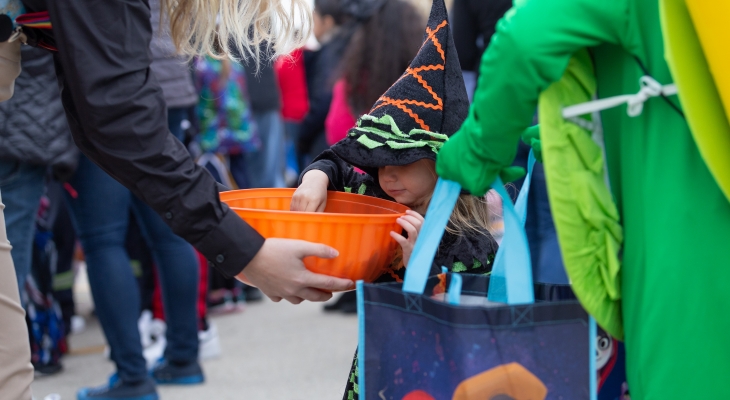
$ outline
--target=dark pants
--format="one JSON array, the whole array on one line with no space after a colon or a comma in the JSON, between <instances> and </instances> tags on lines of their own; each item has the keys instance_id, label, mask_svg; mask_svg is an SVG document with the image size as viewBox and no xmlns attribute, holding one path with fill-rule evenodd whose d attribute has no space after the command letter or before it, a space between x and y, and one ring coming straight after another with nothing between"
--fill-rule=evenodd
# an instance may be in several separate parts
<instances>
[{"instance_id":1,"label":"dark pants","mask_svg":"<svg viewBox=\"0 0 730 400\"><path fill-rule=\"evenodd\" d=\"M284 177L285 159L284 126L278 110L263 112L257 112L253 114L257 125L262 147L258 152L233 156L229 156L231 174L239 187L262 188L278 188L285 187Z\"/></svg>"},{"instance_id":2,"label":"dark pants","mask_svg":"<svg viewBox=\"0 0 730 400\"><path fill-rule=\"evenodd\" d=\"M66 197L75 227L85 252L89 280L97 314L111 349L111 358L116 364L120 378L125 381L139 381L147 375L137 323L140 312L140 294L125 247L130 208L134 211L142 233L153 254L159 273L168 327L165 357L169 360L179 362L193 361L197 359L198 345L196 307L199 274L198 266L192 246L174 234L157 214L89 160L82 156L76 173L70 182L79 194L77 198Z\"/></svg>"},{"instance_id":3,"label":"dark pants","mask_svg":"<svg viewBox=\"0 0 730 400\"><path fill-rule=\"evenodd\" d=\"M533 175L528 205L528 215L525 227L529 242L535 280L542 283L565 284L569 283L567 275L564 268L557 235L551 213L543 165L540 163L536 163Z\"/></svg>"},{"instance_id":4,"label":"dark pants","mask_svg":"<svg viewBox=\"0 0 730 400\"><path fill-rule=\"evenodd\" d=\"M65 334L69 335L71 326L71 318L75 313L75 305L73 295L73 286L75 275L73 268L73 258L76 245L76 234L73 228L69 213L66 206L63 202L63 192L58 191L58 198L49 194L52 203L60 203L58 213L53 222L52 232L56 248L58 252L57 258L56 271L53 281L53 294L60 306L64 322Z\"/></svg>"},{"instance_id":5,"label":"dark pants","mask_svg":"<svg viewBox=\"0 0 730 400\"><path fill-rule=\"evenodd\" d=\"M529 244L533 269L533 277L536 282L567 285L569 282L564 268L556 231L552 217L548 195L544 170L542 163L537 162L534 167L528 200L527 218L525 224L525 229ZM520 143L515 161L513 165L526 167L530 146ZM517 190L508 190L515 200L518 192L525 180L521 179L513 183Z\"/></svg>"}]
</instances>

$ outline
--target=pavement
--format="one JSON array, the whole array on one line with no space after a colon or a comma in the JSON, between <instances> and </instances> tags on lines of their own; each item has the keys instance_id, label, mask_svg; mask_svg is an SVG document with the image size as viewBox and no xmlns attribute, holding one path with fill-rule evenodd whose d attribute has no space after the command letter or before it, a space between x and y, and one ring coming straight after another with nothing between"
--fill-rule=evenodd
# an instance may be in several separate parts
<instances>
[{"instance_id":1,"label":"pavement","mask_svg":"<svg viewBox=\"0 0 730 400\"><path fill-rule=\"evenodd\" d=\"M165 386L157 387L162 400L226 400L230 399L265 400L340 400L342 396L357 343L357 316L323 313L321 303L306 303L294 306L288 303L273 303L267 299L261 302L248 304L243 312L211 317L212 322L218 327L223 355L216 359L204 361L202 365L206 376L206 382L201 385L181 387ZM76 391L83 386L94 386L104 383L114 371L114 365L104 357L105 340L98 322L90 313L93 308L84 274L77 276L76 290L77 312L86 318L85 331L72 335L69 339L70 354L63 358L64 371L56 375L37 378L32 386L36 400L76 400Z\"/></svg>"}]
</instances>

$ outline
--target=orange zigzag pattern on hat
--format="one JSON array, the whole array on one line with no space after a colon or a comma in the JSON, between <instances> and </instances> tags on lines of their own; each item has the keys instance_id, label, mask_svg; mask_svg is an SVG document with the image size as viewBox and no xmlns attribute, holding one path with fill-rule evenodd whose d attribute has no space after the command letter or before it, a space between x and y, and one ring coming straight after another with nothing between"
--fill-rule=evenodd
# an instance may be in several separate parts
<instances>
[{"instance_id":1,"label":"orange zigzag pattern on hat","mask_svg":"<svg viewBox=\"0 0 730 400\"><path fill-rule=\"evenodd\" d=\"M442 59L445 64L445 53L439 41L435 37L437 32L449 23L445 20L440 24L433 30L429 27L426 28L426 32L429 34L425 42L424 40L424 45L428 40L432 40L437 49L440 54Z\"/></svg>"},{"instance_id":2,"label":"orange zigzag pattern on hat","mask_svg":"<svg viewBox=\"0 0 730 400\"><path fill-rule=\"evenodd\" d=\"M417 79L422 86L429 91L429 92L440 105L442 105L442 101L439 97L422 77L418 73L422 71L427 71L444 70L446 66L438 64L440 65L427 65L415 68L408 68L404 73L391 87L405 78L409 76L412 76ZM373 110L377 108L376 106Z\"/></svg>"},{"instance_id":3,"label":"orange zigzag pattern on hat","mask_svg":"<svg viewBox=\"0 0 730 400\"><path fill-rule=\"evenodd\" d=\"M395 106L413 118L416 123L423 129L429 131L430 129L418 115L409 108L404 105L408 104L436 110L443 110L443 101L428 83L419 73L423 71L445 70L445 53L436 35L440 30L448 25L448 21L444 20L434 30L427 26L426 31L428 35L421 47L419 53L428 42L432 42L441 56L443 64L426 65L415 68L409 67L405 72L391 87L407 77L412 76L418 81L420 85L432 95L437 104L430 104L419 101L407 99L393 99L384 95L380 97L376 103L377 105L370 110L371 114L374 110L387 105L391 105Z\"/></svg>"},{"instance_id":4,"label":"orange zigzag pattern on hat","mask_svg":"<svg viewBox=\"0 0 730 400\"><path fill-rule=\"evenodd\" d=\"M405 99L406 100L397 100L386 96L382 96L381 100L390 104L403 104L416 105L425 108L436 110L442 110L443 106L440 104L435 105L426 103L421 101ZM375 110L385 105L387 105L382 103L372 109Z\"/></svg>"},{"instance_id":5,"label":"orange zigzag pattern on hat","mask_svg":"<svg viewBox=\"0 0 730 400\"><path fill-rule=\"evenodd\" d=\"M420 117L409 108L404 105L401 101L395 100L388 98L381 98L382 104L376 107L377 108L386 105L392 105L400 109L407 114L413 118L419 125L422 129L429 131L430 129Z\"/></svg>"}]
</instances>

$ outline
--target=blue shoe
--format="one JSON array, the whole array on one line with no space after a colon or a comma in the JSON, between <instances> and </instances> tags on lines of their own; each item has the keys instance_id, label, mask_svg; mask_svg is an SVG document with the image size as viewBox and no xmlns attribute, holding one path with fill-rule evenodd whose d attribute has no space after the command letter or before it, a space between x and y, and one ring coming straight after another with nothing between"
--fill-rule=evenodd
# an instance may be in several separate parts
<instances>
[{"instance_id":1,"label":"blue shoe","mask_svg":"<svg viewBox=\"0 0 730 400\"><path fill-rule=\"evenodd\" d=\"M78 391L77 396L77 400L159 400L154 383L151 379L146 379L141 382L133 384L125 383L120 380L116 374L110 377L108 384L92 388L83 388Z\"/></svg>"},{"instance_id":2,"label":"blue shoe","mask_svg":"<svg viewBox=\"0 0 730 400\"><path fill-rule=\"evenodd\" d=\"M159 384L184 385L202 384L205 380L200 364L196 360L183 365L169 362L162 357L152 369L150 373L153 379Z\"/></svg>"}]
</instances>

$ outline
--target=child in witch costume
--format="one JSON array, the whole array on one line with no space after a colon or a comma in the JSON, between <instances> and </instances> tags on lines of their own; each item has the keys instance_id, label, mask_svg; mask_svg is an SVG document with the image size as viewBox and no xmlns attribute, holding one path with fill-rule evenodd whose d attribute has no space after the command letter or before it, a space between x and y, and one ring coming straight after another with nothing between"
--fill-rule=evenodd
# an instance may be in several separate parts
<instances>
[{"instance_id":1,"label":"child in witch costume","mask_svg":"<svg viewBox=\"0 0 730 400\"><path fill-rule=\"evenodd\" d=\"M436 156L440 148L459 127L466 118L469 104L455 48L448 24L446 8L443 0L434 0L423 45L409 67L397 82L378 99L369 113L360 117L356 126L349 131L347 137L319 155L300 177L300 185L293 197L291 208L295 211L322 212L325 206L328 190L351 192L387 199L409 206L413 210L397 221L404 228L404 235L391 231L391 235L400 245L400 249L389 269L378 281L402 281L414 245L437 180L434 168ZM484 199L464 193L460 196L435 258L433 272L438 273L443 265L452 272L489 273L498 245L488 230L489 213ZM344 399L357 398L356 371L354 362ZM360 168L364 173L357 172L354 167Z\"/></svg>"},{"instance_id":2,"label":"child in witch costume","mask_svg":"<svg viewBox=\"0 0 730 400\"><path fill-rule=\"evenodd\" d=\"M402 259L388 275L395 280L401 279L437 180L434 167L436 156L440 148L465 120L469 105L454 45L450 34L443 0L436 0L429 20L424 43L410 66L397 82L378 99L369 114L363 115L345 138L318 156L312 164L301 174L299 187L292 198L292 211L320 212L324 210L328 190L358 193L394 201L408 206L413 210L398 221L408 235L391 234L402 247ZM436 257L435 267L445 266L456 272L485 273L490 271L492 258L498 246L488 231L488 210L484 199L462 193L458 202ZM359 174L354 167L366 172Z\"/></svg>"}]
</instances>

